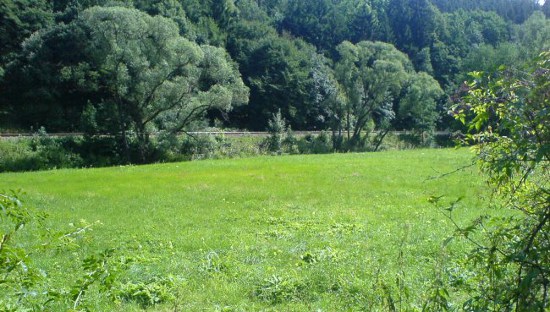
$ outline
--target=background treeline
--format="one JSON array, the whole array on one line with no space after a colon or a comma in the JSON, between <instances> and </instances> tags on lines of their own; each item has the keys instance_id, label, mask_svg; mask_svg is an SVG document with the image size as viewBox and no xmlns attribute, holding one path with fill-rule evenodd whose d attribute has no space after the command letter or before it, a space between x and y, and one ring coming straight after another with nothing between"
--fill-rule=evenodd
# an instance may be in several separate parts
<instances>
[{"instance_id":1,"label":"background treeline","mask_svg":"<svg viewBox=\"0 0 550 312\"><path fill-rule=\"evenodd\" d=\"M32 0L9 0L0 2L0 130L47 128L47 132L66 131L85 132L95 145L106 134L113 136L117 155L130 161L152 161L158 145L181 144L175 137L179 132L211 126L265 131L277 112L293 130L325 130L330 131L334 150L351 150L361 146L378 146L389 130L408 130L424 133L437 129L452 130L457 127L447 113L447 103L471 71L492 71L500 66L522 63L550 46L550 2L542 5L532 0L300 0L180 0L128 1L84 0L60 1Z\"/></svg>"}]
</instances>

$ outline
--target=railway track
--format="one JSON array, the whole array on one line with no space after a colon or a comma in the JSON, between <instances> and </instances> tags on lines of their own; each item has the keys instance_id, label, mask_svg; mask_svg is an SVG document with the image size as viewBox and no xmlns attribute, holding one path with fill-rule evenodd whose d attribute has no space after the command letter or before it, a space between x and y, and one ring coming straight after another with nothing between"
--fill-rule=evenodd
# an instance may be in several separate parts
<instances>
[{"instance_id":1,"label":"railway track","mask_svg":"<svg viewBox=\"0 0 550 312\"><path fill-rule=\"evenodd\" d=\"M260 137L265 137L269 136L269 132L237 131L197 131L195 132L187 132L187 134L194 135L221 135L231 137L241 137L245 136ZM9 138L26 138L35 136L37 134L31 133L23 133L8 132L4 133L0 133L0 138L6 139ZM85 133L71 132L62 132L58 133L48 133L47 136L52 137L64 137L83 136ZM293 134L298 136L313 135L317 135L323 132L321 131L293 131ZM391 133L395 135L404 135L413 133L410 131L392 131ZM433 133L438 136L450 135L450 132L444 131L437 131Z\"/></svg>"}]
</instances>

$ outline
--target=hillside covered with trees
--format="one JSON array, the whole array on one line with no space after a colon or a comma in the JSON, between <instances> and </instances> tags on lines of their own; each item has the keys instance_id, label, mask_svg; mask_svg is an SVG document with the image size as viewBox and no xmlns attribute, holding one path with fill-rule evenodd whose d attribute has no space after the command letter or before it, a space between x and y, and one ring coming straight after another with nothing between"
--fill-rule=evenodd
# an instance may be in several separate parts
<instances>
[{"instance_id":1,"label":"hillside covered with trees","mask_svg":"<svg viewBox=\"0 0 550 312\"><path fill-rule=\"evenodd\" d=\"M332 132L335 138L352 145L362 143L361 136L370 131L410 130L420 132L452 129L458 126L448 114L449 101L471 71L493 71L501 66L520 64L550 47L550 3L541 4L532 0L453 1L449 0L173 0L135 1L75 0L69 1L11 0L0 3L0 124L3 129L35 130L44 127L48 131L84 132L90 136L108 134L117 138L116 144L122 153L135 143L143 160L147 158L151 133L161 133L167 137L180 132L212 126L264 131L273 115L279 112L293 130L324 130Z\"/></svg>"}]
</instances>

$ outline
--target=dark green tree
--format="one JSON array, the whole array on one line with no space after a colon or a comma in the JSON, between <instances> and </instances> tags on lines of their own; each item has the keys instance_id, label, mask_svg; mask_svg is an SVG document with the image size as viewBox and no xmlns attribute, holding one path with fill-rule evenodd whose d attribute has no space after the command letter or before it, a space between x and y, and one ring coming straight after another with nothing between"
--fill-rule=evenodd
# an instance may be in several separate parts
<instances>
[{"instance_id":1,"label":"dark green tree","mask_svg":"<svg viewBox=\"0 0 550 312\"><path fill-rule=\"evenodd\" d=\"M34 32L47 27L53 24L53 16L52 9L48 1L42 0L11 0L0 2L0 68L8 61L10 54L15 54L19 52L22 41L28 37Z\"/></svg>"},{"instance_id":2,"label":"dark green tree","mask_svg":"<svg viewBox=\"0 0 550 312\"><path fill-rule=\"evenodd\" d=\"M398 102L396 117L394 124L396 128L413 131L420 137L424 139L434 130L438 118L437 103L443 98L444 93L437 81L431 76L425 72L421 72L410 76L409 82L406 83Z\"/></svg>"},{"instance_id":3,"label":"dark green tree","mask_svg":"<svg viewBox=\"0 0 550 312\"><path fill-rule=\"evenodd\" d=\"M369 138L370 131L377 129L379 134L374 138L373 149L377 150L387 133L397 124L408 129L416 129L420 131L427 131L433 129L437 116L435 112L436 102L442 95L442 91L437 82L428 74L415 72L411 63L406 55L396 49L393 45L380 42L369 42L365 41L354 45L349 42L342 43L338 48L340 59L335 65L335 75L340 85L342 109L344 115L341 119L348 134L348 139L352 147L361 143Z\"/></svg>"},{"instance_id":4,"label":"dark green tree","mask_svg":"<svg viewBox=\"0 0 550 312\"><path fill-rule=\"evenodd\" d=\"M547 50L550 49L550 18L546 17L540 12L536 12L521 25L516 25L515 33L517 38L518 50L521 54L525 56L525 60L534 58L539 51Z\"/></svg>"},{"instance_id":5,"label":"dark green tree","mask_svg":"<svg viewBox=\"0 0 550 312\"><path fill-rule=\"evenodd\" d=\"M236 120L240 126L244 126L249 129L260 130L266 129L268 119L280 109L282 116L286 119L293 129L318 129L324 127L323 121L320 115L319 107L313 94L314 84L311 73L313 69L317 55L315 48L303 41L286 35L279 36L275 29L257 21L241 21L231 28L228 44L228 50L234 58L240 65L240 69L250 89L250 105L235 110L232 120Z\"/></svg>"},{"instance_id":6,"label":"dark green tree","mask_svg":"<svg viewBox=\"0 0 550 312\"><path fill-rule=\"evenodd\" d=\"M440 12L427 0L390 0L388 6L388 15L396 47L403 51L407 52L411 56L425 47L429 47L433 40L436 29L438 26L436 16Z\"/></svg>"},{"instance_id":7,"label":"dark green tree","mask_svg":"<svg viewBox=\"0 0 550 312\"><path fill-rule=\"evenodd\" d=\"M153 16L160 15L171 19L176 22L180 30L180 35L193 40L196 38L196 30L194 25L190 22L184 9L180 2L176 0L157 0L153 1L145 0L134 0L134 7Z\"/></svg>"},{"instance_id":8,"label":"dark green tree","mask_svg":"<svg viewBox=\"0 0 550 312\"><path fill-rule=\"evenodd\" d=\"M289 1L289 3L280 27L296 36L301 38L314 45L322 51L332 51L336 45L346 39L348 31L347 11L343 9L346 2L336 2L329 0L303 0L301 1Z\"/></svg>"}]
</instances>

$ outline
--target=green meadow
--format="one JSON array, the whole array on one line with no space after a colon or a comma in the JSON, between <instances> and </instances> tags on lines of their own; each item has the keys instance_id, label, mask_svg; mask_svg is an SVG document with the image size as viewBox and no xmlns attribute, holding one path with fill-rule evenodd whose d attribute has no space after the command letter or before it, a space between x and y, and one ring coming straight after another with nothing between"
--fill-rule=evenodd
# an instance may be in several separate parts
<instances>
[{"instance_id":1,"label":"green meadow","mask_svg":"<svg viewBox=\"0 0 550 312\"><path fill-rule=\"evenodd\" d=\"M117 275L112 291L117 292L116 301L100 291L100 285L92 285L80 303L94 311L120 310L187 311L323 311L388 310L392 305L399 310L420 309L432 296L438 280L460 283L466 273L460 271L460 262L468 245L459 240L443 244L455 229L442 210L427 202L430 196L445 196L444 203L463 197L453 216L464 225L483 212L486 189L476 168L472 167L448 174L470 163L472 156L467 149L428 149L376 153L262 157L105 168L0 174L0 190L22 189L21 199L26 204L48 214L43 225L51 231L69 231L86 227L86 231L71 236L71 240L61 248L47 250L32 255L36 266L42 268L53 282L49 287L63 289L83 275L82 260L107 249L115 249L108 261ZM451 292L449 300L458 302L463 294Z\"/></svg>"}]
</instances>

